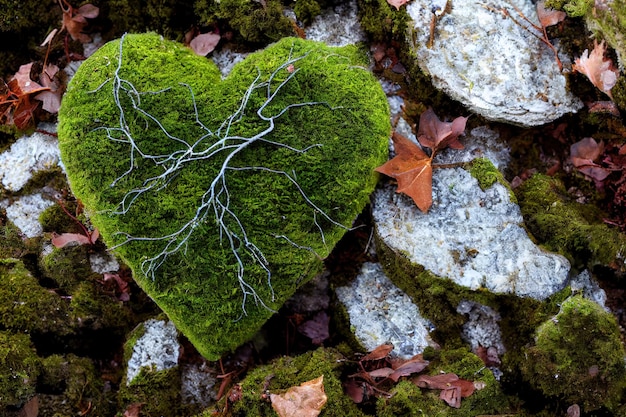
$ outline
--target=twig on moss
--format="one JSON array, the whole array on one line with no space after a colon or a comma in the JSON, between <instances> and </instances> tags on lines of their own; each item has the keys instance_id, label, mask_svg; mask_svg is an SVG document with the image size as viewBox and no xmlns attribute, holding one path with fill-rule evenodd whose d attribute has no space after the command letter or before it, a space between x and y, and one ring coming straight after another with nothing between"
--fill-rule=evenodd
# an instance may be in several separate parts
<instances>
[{"instance_id":1,"label":"twig on moss","mask_svg":"<svg viewBox=\"0 0 626 417\"><path fill-rule=\"evenodd\" d=\"M246 280L246 262L250 259L265 271L272 301L275 297L271 281L272 273L263 251L252 241L238 215L231 209L231 195L227 186L227 174L232 171L255 170L283 176L289 180L306 203L313 211L314 221L325 243L324 232L317 219L318 215L334 226L347 228L330 217L310 199L293 174L263 166L233 166L233 159L255 142L301 154L322 145L318 143L301 149L266 138L275 129L275 121L291 109L316 105L330 106L323 102L305 102L289 104L272 115L265 114L287 83L295 77L299 70L286 71L289 75L283 80L278 82L277 75L287 68L293 69L294 64L308 56L289 57L264 80L260 71L246 90L237 109L214 131L207 127L200 119L197 102L192 87L181 82L178 86L187 89L192 102L195 122L201 133L195 140L185 140L168 131L158 118L142 108L142 96L164 94L178 87L170 87L157 91L141 92L129 81L122 77L124 36L120 39L118 62L113 77L104 82L92 92L99 91L111 83L113 99L119 113L118 125L114 127L99 127L95 130L104 130L109 140L129 145L129 162L128 169L111 182L111 186L115 187L128 176L138 170L138 160L149 161L163 169L162 173L145 178L141 184L126 193L112 214L117 215L126 214L137 200L146 193L159 191L167 187L186 165L195 161L221 161L219 169L201 198L194 215L174 232L161 236L134 236L121 230L118 234L124 237L124 241L111 249L133 242L147 241L164 243L159 252L143 261L141 267L144 274L154 281L157 271L170 256L186 249L189 239L198 226L213 219L217 225L221 241L227 241L237 265L237 277L242 294L242 310L245 315L248 296L265 308L272 310ZM169 154L152 154L129 127L129 119L138 114L152 122L161 133L180 148ZM262 131L250 137L246 137L231 133L232 128L243 119L245 111L249 111L251 95L256 91L264 92L264 101L256 111L256 115L267 124ZM285 239L295 247L304 248L283 235L275 237Z\"/></svg>"}]
</instances>

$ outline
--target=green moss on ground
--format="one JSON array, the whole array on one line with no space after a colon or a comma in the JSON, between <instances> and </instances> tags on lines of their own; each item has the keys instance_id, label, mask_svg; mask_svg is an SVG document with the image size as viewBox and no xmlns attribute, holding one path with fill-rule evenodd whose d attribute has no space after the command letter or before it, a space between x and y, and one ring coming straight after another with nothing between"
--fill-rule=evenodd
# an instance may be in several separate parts
<instances>
[{"instance_id":1,"label":"green moss on ground","mask_svg":"<svg viewBox=\"0 0 626 417\"><path fill-rule=\"evenodd\" d=\"M314 379L323 374L324 390L328 399L326 405L321 409L320 417L360 417L366 415L358 409L356 405L343 391L341 373L345 358L334 349L320 348L314 351L306 353L296 357L285 357L275 360L271 364L258 367L250 372L246 378L241 382L241 399L233 403L227 415L232 416L248 417L275 416L270 402L263 399L262 395L267 393L280 394L289 388Z\"/></svg>"},{"instance_id":2,"label":"green moss on ground","mask_svg":"<svg viewBox=\"0 0 626 417\"><path fill-rule=\"evenodd\" d=\"M247 42L266 44L294 34L295 24L283 14L283 6L279 0L267 0L262 3L254 0L197 0L194 5L196 14L202 25L211 26L221 21L225 22L241 36ZM308 13L314 13L309 2Z\"/></svg>"},{"instance_id":3,"label":"green moss on ground","mask_svg":"<svg viewBox=\"0 0 626 417\"><path fill-rule=\"evenodd\" d=\"M9 329L19 332L55 333L59 335L66 335L71 333L67 320L67 306L59 296L40 286L38 282L26 269L21 261L6 259L0 261L0 326L5 329Z\"/></svg>"},{"instance_id":4,"label":"green moss on ground","mask_svg":"<svg viewBox=\"0 0 626 417\"><path fill-rule=\"evenodd\" d=\"M0 411L4 414L3 410L7 407L20 407L35 395L35 388L40 369L40 362L32 345L29 336L25 334L15 334L5 331L0 331Z\"/></svg>"},{"instance_id":5,"label":"green moss on ground","mask_svg":"<svg viewBox=\"0 0 626 417\"><path fill-rule=\"evenodd\" d=\"M53 248L51 253L40 257L40 264L41 270L44 276L55 281L59 288L65 292L70 293L82 282L101 276L92 272L89 257L89 249L84 245L69 245L62 248Z\"/></svg>"},{"instance_id":6,"label":"green moss on ground","mask_svg":"<svg viewBox=\"0 0 626 417\"><path fill-rule=\"evenodd\" d=\"M454 373L461 379L471 381L484 388L475 391L468 397L462 399L460 409L452 408L439 398L440 390L419 389L412 381L402 381L391 390L392 398L379 398L377 406L377 417L413 416L460 416L493 415L505 413L509 410L509 402L507 397L501 392L499 383L491 372L478 357L464 348L450 350L433 351L434 356L427 357L431 362L427 369L429 375L436 375L444 373Z\"/></svg>"},{"instance_id":7,"label":"green moss on ground","mask_svg":"<svg viewBox=\"0 0 626 417\"><path fill-rule=\"evenodd\" d=\"M71 354L60 355L56 353L41 360L42 368L38 381L37 388L39 400L39 415L62 416L79 415L87 410L98 415L113 415L115 411L113 406L115 397L112 391L105 389L105 382L97 372L92 359Z\"/></svg>"},{"instance_id":8,"label":"green moss on ground","mask_svg":"<svg viewBox=\"0 0 626 417\"><path fill-rule=\"evenodd\" d=\"M597 409L603 406L610 408L617 406L626 383L626 371L624 367L625 351L620 339L620 331L614 317L594 302L585 299L580 296L573 296L564 302L559 313L538 328L535 344L524 351L527 359L522 365L523 375L533 387L541 390L546 396L556 398L567 404L578 403L586 411Z\"/></svg>"},{"instance_id":9,"label":"green moss on ground","mask_svg":"<svg viewBox=\"0 0 626 417\"><path fill-rule=\"evenodd\" d=\"M619 273L624 274L626 270L625 256L626 252L626 237L617 230L610 228L602 221L603 213L593 205L580 204L571 200L562 183L557 179L540 174L536 174L515 190L526 225L535 238L550 250L560 253L569 259L572 266L580 270L597 266L611 267Z\"/></svg>"},{"instance_id":10,"label":"green moss on ground","mask_svg":"<svg viewBox=\"0 0 626 417\"><path fill-rule=\"evenodd\" d=\"M233 112L259 72L265 78L291 56L307 56L293 65L299 72L283 86L272 105L265 109L266 114L277 114L289 104L305 102L328 103L292 108L283 114L267 139L299 148L321 144L302 153L264 143L255 143L235 157L231 166L263 166L296 174L299 186L319 209L348 228L367 202L377 179L372 169L387 160L387 142L390 129L387 100L379 84L365 68L367 57L358 47L332 48L313 42L288 37L236 66L227 80L221 82L216 65L181 46L154 35L130 35L125 38L122 76L143 92L172 87L167 93L142 96L142 104L171 132L192 142L205 133L195 122L189 90L178 83L188 83L194 92L201 121L214 130ZM60 112L59 136L61 151L73 191L91 213L91 220L111 248L125 239L118 231L135 236L162 236L174 232L192 217L223 159L219 155L214 162L198 161L191 163L163 189L141 196L124 216L109 214L132 187L140 186L144 178L163 171L152 163L136 158L137 170L114 187L110 184L129 168L129 149L125 144L107 139L105 131L94 128L119 124L119 116L111 95L111 81L97 88L115 72L119 45L119 40L103 47L82 65L69 87ZM221 242L214 218L209 217L192 233L185 250L173 254L158 270L154 281L141 271L142 260L161 251L159 241L135 242L117 247L117 253L132 269L136 280L205 357L212 359L248 340L273 312L248 301L247 314L242 316L242 296L237 278L237 262L224 236ZM261 249L271 268L276 301L272 302L265 271L242 251L246 280L266 303L275 310L302 284L322 270L321 260L309 250L301 249L274 235L281 234L325 258L346 229L331 225L312 210L292 182L282 175L250 170L227 173L230 209L237 214L250 239ZM135 118L127 108L127 121L142 146L151 146L150 152L169 154L181 148L142 117ZM254 114L264 99L265 89L255 89L244 118L231 126L231 135L250 137L268 126ZM274 82L285 80L291 73L287 67L275 75ZM319 225L324 230L325 242L320 238Z\"/></svg>"},{"instance_id":11,"label":"green moss on ground","mask_svg":"<svg viewBox=\"0 0 626 417\"><path fill-rule=\"evenodd\" d=\"M133 380L131 384L127 386L125 377L122 381L118 395L118 409L125 410L130 404L137 403L142 403L141 415L150 416L175 417L184 415L182 401L180 395L180 371L178 367L157 371L143 368Z\"/></svg>"}]
</instances>

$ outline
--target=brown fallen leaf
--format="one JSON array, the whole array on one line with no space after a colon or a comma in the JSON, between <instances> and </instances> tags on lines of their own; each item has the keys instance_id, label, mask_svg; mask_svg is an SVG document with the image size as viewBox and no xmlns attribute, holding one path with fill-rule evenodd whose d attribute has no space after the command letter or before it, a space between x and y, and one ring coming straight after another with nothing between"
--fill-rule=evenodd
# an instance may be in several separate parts
<instances>
[{"instance_id":1,"label":"brown fallen leaf","mask_svg":"<svg viewBox=\"0 0 626 417\"><path fill-rule=\"evenodd\" d=\"M141 410L144 405L144 403L133 403L129 405L128 405L125 411L124 412L123 417L139 417L141 412Z\"/></svg>"},{"instance_id":2,"label":"brown fallen leaf","mask_svg":"<svg viewBox=\"0 0 626 417\"><path fill-rule=\"evenodd\" d=\"M598 182L602 182L611 172L610 170L603 167L594 162L604 151L604 144L602 140L599 144L592 137L587 137L571 145L570 150L570 160L576 169L588 177Z\"/></svg>"},{"instance_id":3,"label":"brown fallen leaf","mask_svg":"<svg viewBox=\"0 0 626 417\"><path fill-rule=\"evenodd\" d=\"M366 361L374 361L386 358L389 354L394 348L393 344L389 343L386 343L379 346L366 355L361 358L361 362Z\"/></svg>"},{"instance_id":4,"label":"brown fallen leaf","mask_svg":"<svg viewBox=\"0 0 626 417\"><path fill-rule=\"evenodd\" d=\"M609 96L613 100L611 90L616 83L619 72L614 66L612 60L604 58L606 47L604 41L599 44L594 39L594 47L590 54L588 50L584 51L580 58L576 58L573 66L573 70L585 74L592 84Z\"/></svg>"},{"instance_id":5,"label":"brown fallen leaf","mask_svg":"<svg viewBox=\"0 0 626 417\"><path fill-rule=\"evenodd\" d=\"M92 19L97 17L99 13L99 8L91 4L85 4L76 9L66 0L58 0L63 13L61 33L65 29L74 41L76 40L82 43L86 43L91 41L91 37L81 31L88 25L88 19Z\"/></svg>"},{"instance_id":6,"label":"brown fallen leaf","mask_svg":"<svg viewBox=\"0 0 626 417\"><path fill-rule=\"evenodd\" d=\"M395 382L397 382L400 377L406 376L423 371L428 365L429 361L421 359L412 359L402 364L396 368L395 368L394 372L389 375L389 378Z\"/></svg>"},{"instance_id":7,"label":"brown fallen leaf","mask_svg":"<svg viewBox=\"0 0 626 417\"><path fill-rule=\"evenodd\" d=\"M400 134L394 131L392 138L396 156L375 170L396 179L398 183L396 192L405 194L412 198L419 209L424 212L428 211L432 204L432 161L437 152L447 147L454 149L462 149L463 145L458 141L458 137L464 133L467 117L458 117L451 122L442 122L430 107L420 117L418 132L418 140L421 146L432 149L430 156L419 146Z\"/></svg>"},{"instance_id":8,"label":"brown fallen leaf","mask_svg":"<svg viewBox=\"0 0 626 417\"><path fill-rule=\"evenodd\" d=\"M58 234L54 233L51 242L56 248L61 248L69 244L73 243L79 245L86 245L95 244L99 236L99 231L96 229L88 235L81 234L77 233L66 233Z\"/></svg>"},{"instance_id":9,"label":"brown fallen leaf","mask_svg":"<svg viewBox=\"0 0 626 417\"><path fill-rule=\"evenodd\" d=\"M320 414L322 407L327 403L327 396L325 395L323 383L323 374L320 377L303 383L296 387L292 387L282 394L271 394L270 396L272 407L280 417L316 417Z\"/></svg>"},{"instance_id":10,"label":"brown fallen leaf","mask_svg":"<svg viewBox=\"0 0 626 417\"><path fill-rule=\"evenodd\" d=\"M46 68L41 72L39 79L42 86L48 88L49 90L41 92L33 98L42 101L42 108L46 111L53 114L58 112L60 107L63 90L60 82L57 76L59 69L56 65L48 64Z\"/></svg>"},{"instance_id":11,"label":"brown fallen leaf","mask_svg":"<svg viewBox=\"0 0 626 417\"><path fill-rule=\"evenodd\" d=\"M440 398L444 401L450 406L456 408L460 408L461 404L461 389L456 386L451 386L444 389L440 392Z\"/></svg>"},{"instance_id":12,"label":"brown fallen leaf","mask_svg":"<svg viewBox=\"0 0 626 417\"><path fill-rule=\"evenodd\" d=\"M546 8L544 0L539 0L536 5L537 16L540 23L543 28L555 25L559 23L565 19L567 15L564 11L562 11Z\"/></svg>"}]
</instances>

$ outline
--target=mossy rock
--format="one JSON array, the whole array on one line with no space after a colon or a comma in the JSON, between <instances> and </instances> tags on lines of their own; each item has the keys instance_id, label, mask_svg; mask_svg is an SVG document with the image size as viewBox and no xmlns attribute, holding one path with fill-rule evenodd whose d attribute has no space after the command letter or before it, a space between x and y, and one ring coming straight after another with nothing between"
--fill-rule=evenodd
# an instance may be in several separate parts
<instances>
[{"instance_id":1,"label":"mossy rock","mask_svg":"<svg viewBox=\"0 0 626 417\"><path fill-rule=\"evenodd\" d=\"M626 236L603 223L603 213L592 205L581 204L571 200L562 183L557 179L540 174L536 174L515 190L526 225L535 238L550 250L561 253L571 262L572 266L581 270L598 266L610 267L620 275L626 274L626 261L624 257L626 250Z\"/></svg>"},{"instance_id":2,"label":"mossy rock","mask_svg":"<svg viewBox=\"0 0 626 417\"><path fill-rule=\"evenodd\" d=\"M35 388L40 369L40 361L31 343L29 336L24 334L14 334L4 331L0 331L0 410L10 407L20 407L31 398L35 395Z\"/></svg>"},{"instance_id":3,"label":"mossy rock","mask_svg":"<svg viewBox=\"0 0 626 417\"><path fill-rule=\"evenodd\" d=\"M0 326L5 329L9 329L18 332L55 333L63 336L73 332L69 325L67 318L67 306L59 296L40 286L36 278L32 276L21 261L9 259L0 260Z\"/></svg>"},{"instance_id":4,"label":"mossy rock","mask_svg":"<svg viewBox=\"0 0 626 417\"><path fill-rule=\"evenodd\" d=\"M319 417L362 417L366 415L358 408L351 398L344 394L341 376L343 365L346 359L334 349L320 348L314 351L306 353L296 357L285 357L275 360L271 364L258 367L250 372L246 378L241 382L241 398L232 404L232 408L227 415L231 416L252 417L275 416L271 403L263 399L261 395L269 393L280 394L286 391L287 389L317 378L323 375L324 391L327 397L327 403L321 410ZM203 414L208 417L209 413Z\"/></svg>"},{"instance_id":5,"label":"mossy rock","mask_svg":"<svg viewBox=\"0 0 626 417\"><path fill-rule=\"evenodd\" d=\"M252 337L261 325L303 284L322 270L322 261L365 206L377 179L372 169L387 160L387 140L390 130L388 103L379 84L366 69L367 55L355 46L333 48L314 42L289 37L239 63L224 82L212 61L194 55L189 49L151 34L130 35L106 45L83 64L67 89L59 116L59 137L61 152L73 192L81 199L107 244L131 267L135 279L207 359L215 359ZM162 160L142 158L140 152L170 156ZM149 180L163 174L167 166L176 168L160 180ZM126 131L120 138L120 119ZM192 150L197 157L184 159ZM210 160L201 156L213 151ZM133 137L133 152L127 138ZM220 170L224 163L233 169Z\"/></svg>"},{"instance_id":6,"label":"mossy rock","mask_svg":"<svg viewBox=\"0 0 626 417\"><path fill-rule=\"evenodd\" d=\"M566 300L557 315L538 327L535 345L525 349L526 360L522 363L522 372L525 378L533 387L542 391L546 396L563 400L565 404L578 403L586 411L597 409L603 406L610 408L617 406L626 383L626 370L624 366L625 351L620 339L620 332L615 318L594 302L577 295Z\"/></svg>"}]
</instances>

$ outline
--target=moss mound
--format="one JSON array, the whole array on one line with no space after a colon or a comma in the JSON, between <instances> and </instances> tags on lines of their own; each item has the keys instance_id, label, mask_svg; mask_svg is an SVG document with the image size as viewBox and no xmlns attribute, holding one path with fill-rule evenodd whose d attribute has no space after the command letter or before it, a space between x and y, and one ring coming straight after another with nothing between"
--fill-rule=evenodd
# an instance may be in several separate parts
<instances>
[{"instance_id":1,"label":"moss mound","mask_svg":"<svg viewBox=\"0 0 626 417\"><path fill-rule=\"evenodd\" d=\"M564 302L558 314L538 328L535 345L526 349L527 359L522 366L522 372L533 387L539 389L546 395L564 400L566 404L578 403L587 411L596 409L602 406L616 406L626 382L626 371L624 367L625 352L620 340L619 328L613 316L602 309L599 305L580 296L573 296Z\"/></svg>"},{"instance_id":2,"label":"moss mound","mask_svg":"<svg viewBox=\"0 0 626 417\"><path fill-rule=\"evenodd\" d=\"M247 340L298 287L322 270L322 261L367 202L377 180L372 169L387 160L387 140L390 130L387 101L378 83L364 67L367 56L356 47L333 48L314 42L289 37L241 62L223 82L216 65L183 47L152 34L127 36L106 45L84 63L68 87L59 116L59 142L73 192L84 204L105 240L132 269L135 279L206 358L215 359ZM185 158L194 151L196 158Z\"/></svg>"},{"instance_id":3,"label":"moss mound","mask_svg":"<svg viewBox=\"0 0 626 417\"><path fill-rule=\"evenodd\" d=\"M24 334L13 334L4 331L0 331L0 409L9 406L14 406L19 407L35 395L35 386L40 369L40 363L35 351L31 344L29 336Z\"/></svg>"}]
</instances>

